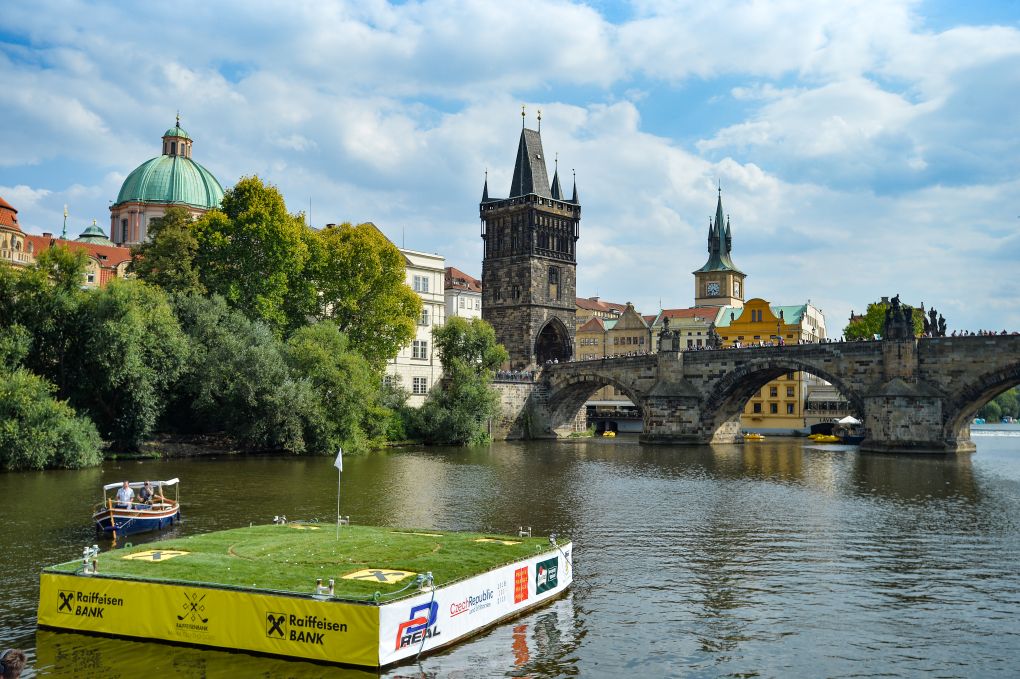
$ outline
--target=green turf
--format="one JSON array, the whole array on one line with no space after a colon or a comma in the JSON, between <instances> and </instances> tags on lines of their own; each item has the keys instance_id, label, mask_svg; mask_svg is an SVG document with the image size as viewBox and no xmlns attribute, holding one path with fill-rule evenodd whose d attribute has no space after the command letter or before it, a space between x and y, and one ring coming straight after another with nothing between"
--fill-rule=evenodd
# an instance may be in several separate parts
<instances>
[{"instance_id":1,"label":"green turf","mask_svg":"<svg viewBox=\"0 0 1020 679\"><path fill-rule=\"evenodd\" d=\"M264 525L167 540L101 553L98 559L99 574L143 579L221 585L310 594L314 592L316 578L335 579L335 597L344 599L371 600L377 591L381 601L392 600L396 592L412 582L413 577L391 584L380 582L342 579L343 575L364 569L395 569L419 573L432 572L437 587L549 550L548 538L520 538L485 534L356 526L342 527L340 539L336 539L335 527L327 524L292 524ZM187 551L186 555L159 561L124 560L126 555L154 549ZM488 537L514 541L520 544L480 543L474 540ZM76 570L80 562L69 562L50 569L64 572ZM412 586L399 596L412 595L417 590ZM440 535L416 535L411 532L431 533Z\"/></svg>"}]
</instances>

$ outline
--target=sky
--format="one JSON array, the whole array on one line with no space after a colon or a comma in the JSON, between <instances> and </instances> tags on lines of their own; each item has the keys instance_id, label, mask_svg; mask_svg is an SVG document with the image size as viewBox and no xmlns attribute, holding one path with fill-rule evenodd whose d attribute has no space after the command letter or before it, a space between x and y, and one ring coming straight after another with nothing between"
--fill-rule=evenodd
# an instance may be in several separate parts
<instances>
[{"instance_id":1,"label":"sky","mask_svg":"<svg viewBox=\"0 0 1020 679\"><path fill-rule=\"evenodd\" d=\"M639 0L630 3L547 0L413 2L262 0L154 3L4 0L0 28L0 195L15 207L27 232L60 232L66 203L73 235L95 220L108 230L110 206L128 172L161 151L160 136L177 114L194 141L193 156L228 188L242 176L257 175L280 188L291 212L307 212L311 224L374 221L398 246L445 255L447 264L481 277L478 206L486 170L492 197L508 195L525 104L530 128L540 108L545 157L555 157L567 192L575 171L583 216L577 253L577 293L636 306L641 313L693 305L693 272L707 260L708 217L715 212L718 185L732 225L734 262L746 275L746 295L788 305L810 302L824 311L830 336L839 336L849 315L885 295L940 309L952 330L1020 328L1020 2L939 1Z\"/></svg>"}]
</instances>

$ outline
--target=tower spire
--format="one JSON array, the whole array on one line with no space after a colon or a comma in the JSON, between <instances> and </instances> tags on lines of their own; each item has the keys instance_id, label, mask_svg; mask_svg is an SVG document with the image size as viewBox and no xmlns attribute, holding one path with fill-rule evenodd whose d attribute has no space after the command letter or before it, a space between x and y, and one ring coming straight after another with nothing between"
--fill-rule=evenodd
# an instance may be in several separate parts
<instances>
[{"instance_id":1,"label":"tower spire","mask_svg":"<svg viewBox=\"0 0 1020 679\"><path fill-rule=\"evenodd\" d=\"M541 109L537 109L537 131L540 132L541 130L541 122L542 118Z\"/></svg>"},{"instance_id":2,"label":"tower spire","mask_svg":"<svg viewBox=\"0 0 1020 679\"><path fill-rule=\"evenodd\" d=\"M526 112L525 114L526 107L523 103L521 107L522 126L522 130L525 126L525 118Z\"/></svg>"},{"instance_id":3,"label":"tower spire","mask_svg":"<svg viewBox=\"0 0 1020 679\"><path fill-rule=\"evenodd\" d=\"M563 200L563 194L558 174L558 152L554 157L555 168L554 172L554 176L551 187L551 197L557 200Z\"/></svg>"},{"instance_id":4,"label":"tower spire","mask_svg":"<svg viewBox=\"0 0 1020 679\"><path fill-rule=\"evenodd\" d=\"M576 178L576 170L572 169L573 181L573 190L571 202L575 204L579 204L578 193Z\"/></svg>"},{"instance_id":5,"label":"tower spire","mask_svg":"<svg viewBox=\"0 0 1020 679\"><path fill-rule=\"evenodd\" d=\"M488 175L487 168L485 170L485 178L483 187L483 191L482 202L485 202L489 200L488 192L487 179L487 173Z\"/></svg>"}]
</instances>

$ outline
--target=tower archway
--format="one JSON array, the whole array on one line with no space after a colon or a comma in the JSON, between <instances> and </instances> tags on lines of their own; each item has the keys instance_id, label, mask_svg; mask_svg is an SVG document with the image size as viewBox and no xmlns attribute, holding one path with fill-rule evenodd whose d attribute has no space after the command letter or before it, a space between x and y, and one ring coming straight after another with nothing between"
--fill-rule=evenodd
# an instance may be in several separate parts
<instances>
[{"instance_id":1,"label":"tower archway","mask_svg":"<svg viewBox=\"0 0 1020 679\"><path fill-rule=\"evenodd\" d=\"M569 333L563 323L557 318L553 318L546 323L539 332L535 340L535 352L536 362L540 366L550 361L563 362L571 357L572 351Z\"/></svg>"}]
</instances>

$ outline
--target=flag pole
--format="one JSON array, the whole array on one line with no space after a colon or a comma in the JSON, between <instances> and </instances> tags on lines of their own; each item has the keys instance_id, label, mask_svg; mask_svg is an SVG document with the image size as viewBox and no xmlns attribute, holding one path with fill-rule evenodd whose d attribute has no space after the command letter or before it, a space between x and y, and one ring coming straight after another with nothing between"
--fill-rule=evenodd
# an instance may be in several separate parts
<instances>
[{"instance_id":1,"label":"flag pole","mask_svg":"<svg viewBox=\"0 0 1020 679\"><path fill-rule=\"evenodd\" d=\"M342 465L342 448L338 448L338 454L334 463L338 470L337 510L336 539L339 540L340 527L341 523L340 505L341 493Z\"/></svg>"}]
</instances>

